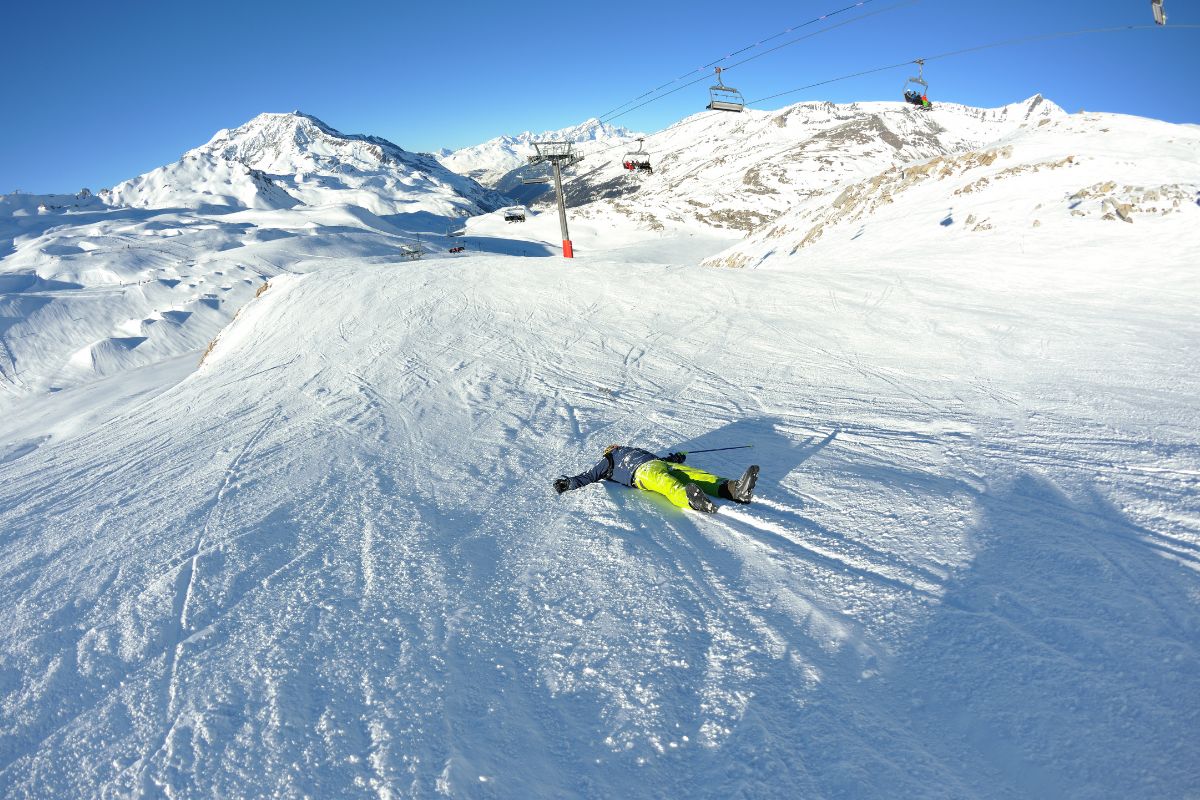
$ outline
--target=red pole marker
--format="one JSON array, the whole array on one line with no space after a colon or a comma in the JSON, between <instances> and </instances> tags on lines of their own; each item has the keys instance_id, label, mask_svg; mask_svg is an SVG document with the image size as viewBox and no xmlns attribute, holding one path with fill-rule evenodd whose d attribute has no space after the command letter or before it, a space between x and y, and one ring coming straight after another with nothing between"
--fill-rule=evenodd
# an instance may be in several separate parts
<instances>
[{"instance_id":1,"label":"red pole marker","mask_svg":"<svg viewBox=\"0 0 1200 800\"><path fill-rule=\"evenodd\" d=\"M563 239L563 258L573 258L573 248L571 240Z\"/></svg>"}]
</instances>

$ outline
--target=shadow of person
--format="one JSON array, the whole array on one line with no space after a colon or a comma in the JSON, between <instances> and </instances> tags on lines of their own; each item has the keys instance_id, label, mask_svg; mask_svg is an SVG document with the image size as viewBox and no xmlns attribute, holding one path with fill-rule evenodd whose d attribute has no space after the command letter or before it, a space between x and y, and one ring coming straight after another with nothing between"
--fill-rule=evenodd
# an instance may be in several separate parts
<instances>
[{"instance_id":1,"label":"shadow of person","mask_svg":"<svg viewBox=\"0 0 1200 800\"><path fill-rule=\"evenodd\" d=\"M689 452L687 463L727 478L738 478L749 464L757 464L761 467L758 482L759 488L778 486L783 479L835 440L841 430L834 424L828 431L797 435L794 424L777 417L762 416L740 419L729 423L715 430L689 440L668 446L669 451ZM711 452L694 452L716 448L732 447L751 444L748 448Z\"/></svg>"},{"instance_id":2,"label":"shadow of person","mask_svg":"<svg viewBox=\"0 0 1200 800\"><path fill-rule=\"evenodd\" d=\"M979 551L968 567L956 575L928 618L909 634L888 677L889 698L878 706L892 708L924 750L944 763L959 765L965 795L1162 797L1187 795L1196 785L1200 740L1194 735L1200 711L1198 576L1194 549L1165 533L1155 533L1132 522L1107 499L1094 492L1071 498L1049 479L1026 472L980 497L978 521L970 535ZM1154 783L1146 783L1147 764L1153 764Z\"/></svg>"}]
</instances>

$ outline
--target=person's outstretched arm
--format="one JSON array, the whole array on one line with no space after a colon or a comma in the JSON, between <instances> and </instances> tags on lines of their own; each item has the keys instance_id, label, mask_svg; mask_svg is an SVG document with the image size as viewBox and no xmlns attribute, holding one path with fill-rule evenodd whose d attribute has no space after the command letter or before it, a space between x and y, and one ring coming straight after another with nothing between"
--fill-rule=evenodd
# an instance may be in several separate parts
<instances>
[{"instance_id":1,"label":"person's outstretched arm","mask_svg":"<svg viewBox=\"0 0 1200 800\"><path fill-rule=\"evenodd\" d=\"M554 489L560 494L566 491L573 490L607 478L611 471L612 465L606 456L589 470L573 477L561 476L553 482Z\"/></svg>"}]
</instances>

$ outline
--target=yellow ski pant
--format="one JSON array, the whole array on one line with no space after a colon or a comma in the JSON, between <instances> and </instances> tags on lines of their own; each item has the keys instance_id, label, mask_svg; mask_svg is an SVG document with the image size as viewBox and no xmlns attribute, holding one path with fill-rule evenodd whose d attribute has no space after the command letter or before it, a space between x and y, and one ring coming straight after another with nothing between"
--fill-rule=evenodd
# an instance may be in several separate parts
<instances>
[{"instance_id":1,"label":"yellow ski pant","mask_svg":"<svg viewBox=\"0 0 1200 800\"><path fill-rule=\"evenodd\" d=\"M685 491L687 484L694 483L707 494L714 497L719 497L719 488L724 479L694 467L657 460L647 462L638 468L634 477L634 481L638 488L663 494L676 507L686 508L689 506Z\"/></svg>"}]
</instances>

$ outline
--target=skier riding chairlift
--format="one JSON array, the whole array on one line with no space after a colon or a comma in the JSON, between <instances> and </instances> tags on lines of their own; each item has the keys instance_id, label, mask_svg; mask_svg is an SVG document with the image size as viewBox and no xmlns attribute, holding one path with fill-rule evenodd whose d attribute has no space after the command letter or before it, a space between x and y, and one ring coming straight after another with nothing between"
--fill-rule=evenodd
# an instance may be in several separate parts
<instances>
[{"instance_id":1,"label":"skier riding chairlift","mask_svg":"<svg viewBox=\"0 0 1200 800\"><path fill-rule=\"evenodd\" d=\"M918 64L919 68L918 76L908 78L904 88L904 99L908 103L924 110L932 110L932 104L927 97L928 91L928 83L923 77L923 71L924 59L918 59L912 62ZM909 88L910 83L914 88ZM919 91L916 87L920 87Z\"/></svg>"},{"instance_id":2,"label":"skier riding chairlift","mask_svg":"<svg viewBox=\"0 0 1200 800\"><path fill-rule=\"evenodd\" d=\"M928 109L933 106L926 96L919 92L914 90L909 90L904 93L905 102L924 109Z\"/></svg>"},{"instance_id":3,"label":"skier riding chairlift","mask_svg":"<svg viewBox=\"0 0 1200 800\"><path fill-rule=\"evenodd\" d=\"M632 173L643 172L653 174L650 158L650 154L644 150L644 138L637 139L639 146L637 150L626 153L623 159L622 166L628 171Z\"/></svg>"}]
</instances>

